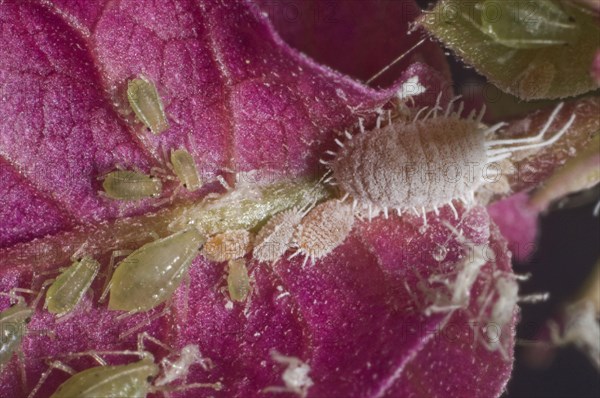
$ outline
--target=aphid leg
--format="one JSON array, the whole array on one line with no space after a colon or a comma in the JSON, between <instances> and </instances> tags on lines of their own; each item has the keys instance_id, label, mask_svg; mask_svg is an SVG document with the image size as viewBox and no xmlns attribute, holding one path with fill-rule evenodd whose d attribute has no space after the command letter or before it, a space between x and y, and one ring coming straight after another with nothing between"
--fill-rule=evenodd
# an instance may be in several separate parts
<instances>
[{"instance_id":1,"label":"aphid leg","mask_svg":"<svg viewBox=\"0 0 600 398\"><path fill-rule=\"evenodd\" d=\"M111 257L109 262L108 271L102 291L102 293L98 301L100 303L104 302L112 285L111 281L113 272L116 265L114 260L118 257L126 256L132 253L132 250L116 250L111 253Z\"/></svg>"},{"instance_id":2,"label":"aphid leg","mask_svg":"<svg viewBox=\"0 0 600 398\"><path fill-rule=\"evenodd\" d=\"M29 398L33 398L38 391L49 376L53 370L57 369L69 374L73 375L77 372L70 367L59 361L54 361L50 362L46 362L49 367L40 377L37 384L27 397Z\"/></svg>"},{"instance_id":3,"label":"aphid leg","mask_svg":"<svg viewBox=\"0 0 600 398\"><path fill-rule=\"evenodd\" d=\"M200 388L208 388L219 391L223 388L222 383L218 382L214 383L193 383L177 386L150 386L150 392L162 392L167 394L170 392L184 391L186 390Z\"/></svg>"},{"instance_id":4,"label":"aphid leg","mask_svg":"<svg viewBox=\"0 0 600 398\"><path fill-rule=\"evenodd\" d=\"M119 335L119 340L122 340L131 335L140 329L150 324L154 321L160 318L169 313L171 302L166 302L162 310L150 316L145 312L146 320L137 324ZM128 312L118 316L116 319L121 320L139 313L137 312Z\"/></svg>"}]
</instances>

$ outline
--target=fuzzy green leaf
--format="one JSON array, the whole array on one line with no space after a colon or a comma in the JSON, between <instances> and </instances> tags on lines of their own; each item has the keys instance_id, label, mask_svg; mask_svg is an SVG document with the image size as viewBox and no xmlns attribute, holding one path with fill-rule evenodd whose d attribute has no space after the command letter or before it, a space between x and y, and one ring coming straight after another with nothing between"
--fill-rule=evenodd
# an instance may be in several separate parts
<instances>
[{"instance_id":1,"label":"fuzzy green leaf","mask_svg":"<svg viewBox=\"0 0 600 398\"><path fill-rule=\"evenodd\" d=\"M562 98L581 94L599 87L588 72L596 50L600 44L600 29L594 15L571 3L542 0L506 0L501 2L486 0L441 0L432 11L420 17L419 23L451 49L467 63L473 66L501 89L526 100Z\"/></svg>"}]
</instances>

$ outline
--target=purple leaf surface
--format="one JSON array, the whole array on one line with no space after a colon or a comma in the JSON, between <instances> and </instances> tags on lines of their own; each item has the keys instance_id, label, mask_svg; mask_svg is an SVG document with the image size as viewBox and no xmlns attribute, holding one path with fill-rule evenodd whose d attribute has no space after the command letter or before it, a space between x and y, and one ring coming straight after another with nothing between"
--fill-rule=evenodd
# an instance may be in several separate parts
<instances>
[{"instance_id":1,"label":"purple leaf surface","mask_svg":"<svg viewBox=\"0 0 600 398\"><path fill-rule=\"evenodd\" d=\"M367 114L386 103L402 82L415 75L431 91L444 85L447 71L435 53L416 54L418 62L404 66L395 84L384 90L374 90L304 56L283 42L259 7L250 2L186 1L84 1L6 2L0 5L0 240L0 292L16 287L38 289L86 241L90 242L89 253L107 265L111 250L136 248L149 239L144 230L164 235L170 209L157 211L151 200L120 202L101 197L99 177L119 166L149 171L153 167L164 167L163 149L186 147L208 182L223 174L233 184L231 171L267 170L287 178L317 176L319 155L334 145L335 131L353 125L361 112ZM181 396L262 397L265 386L282 386L283 366L271 360L271 350L299 358L310 365L313 384L308 397L499 396L512 370L514 318L503 334L508 358L474 340L470 314L480 313L477 295L484 290L493 268L512 273L505 240L482 206L468 211L459 208L465 237L476 244L490 244L496 260L487 264L473 290L469 310L426 317L419 305L425 300L418 283L458 262L461 245L442 222L457 223L448 208L424 227L420 218L408 216L357 223L350 237L327 258L303 269L301 259L283 260L271 267L248 260L254 288L246 302L229 305L223 265L197 258L191 267L189 288L180 287L168 314L152 321L142 329L176 350L192 342L215 363L210 371L193 366L188 382L222 382L224 390L194 389L177 394ZM39 305L21 347L28 381L21 383L20 364L16 357L1 371L0 396L27 396L47 366L45 361L71 352L135 349L135 334L121 340L118 336L148 318L144 313L123 320L97 301L104 280L102 274L93 286L94 293L67 319L59 321ZM129 112L124 92L128 79L141 74L155 82L169 117L170 129L158 137L148 134ZM354 69L349 55L340 70L364 78L413 44L399 39L391 49L384 45L374 46L368 63ZM68 376L57 370L48 378L38 396L49 396ZM199 200L218 186L211 183L197 193L178 196L172 207ZM340 37L348 8L341 9L340 24L326 37L332 48ZM411 1L385 15L389 26L403 9L417 10ZM81 371L94 363L85 359L64 360ZM288 32L284 35L299 48L305 48L301 39ZM448 254L437 260L432 255L441 246L448 246ZM159 359L168 352L151 344L149 348ZM178 184L169 181L164 197L168 198ZM319 48L314 54L328 54L327 48ZM109 361L122 364L121 357Z\"/></svg>"}]
</instances>

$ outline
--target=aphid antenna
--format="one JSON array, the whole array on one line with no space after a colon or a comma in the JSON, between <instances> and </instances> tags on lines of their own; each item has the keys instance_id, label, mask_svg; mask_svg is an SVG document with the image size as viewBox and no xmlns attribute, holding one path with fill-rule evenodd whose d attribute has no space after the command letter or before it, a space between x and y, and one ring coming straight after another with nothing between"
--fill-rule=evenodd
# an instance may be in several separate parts
<instances>
[{"instance_id":1,"label":"aphid antenna","mask_svg":"<svg viewBox=\"0 0 600 398\"><path fill-rule=\"evenodd\" d=\"M418 47L425 42L428 38L423 38L409 49L405 52L399 56L370 78L366 81L366 84L369 84L379 77L394 65L401 60Z\"/></svg>"}]
</instances>

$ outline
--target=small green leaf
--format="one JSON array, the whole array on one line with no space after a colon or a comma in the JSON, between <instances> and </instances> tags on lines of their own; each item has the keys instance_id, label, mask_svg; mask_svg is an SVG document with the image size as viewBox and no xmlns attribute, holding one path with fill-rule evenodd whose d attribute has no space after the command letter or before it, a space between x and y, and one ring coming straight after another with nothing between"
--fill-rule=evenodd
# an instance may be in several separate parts
<instances>
[{"instance_id":1,"label":"small green leaf","mask_svg":"<svg viewBox=\"0 0 600 398\"><path fill-rule=\"evenodd\" d=\"M593 15L570 3L547 0L441 0L432 11L425 14L418 20L420 24L501 89L525 100L562 98L581 94L599 87L588 72L596 50L600 43L600 29Z\"/></svg>"}]
</instances>

